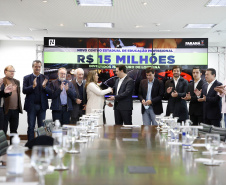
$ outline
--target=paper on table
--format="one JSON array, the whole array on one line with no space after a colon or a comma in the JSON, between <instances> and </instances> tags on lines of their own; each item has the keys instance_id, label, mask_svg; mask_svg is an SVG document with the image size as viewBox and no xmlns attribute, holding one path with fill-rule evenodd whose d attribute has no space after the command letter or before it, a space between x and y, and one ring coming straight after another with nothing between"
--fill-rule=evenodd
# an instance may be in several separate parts
<instances>
[{"instance_id":1,"label":"paper on table","mask_svg":"<svg viewBox=\"0 0 226 185\"><path fill-rule=\"evenodd\" d=\"M131 127L121 127L121 129L129 129L129 130L133 128Z\"/></svg>"},{"instance_id":2,"label":"paper on table","mask_svg":"<svg viewBox=\"0 0 226 185\"><path fill-rule=\"evenodd\" d=\"M194 147L205 147L205 143L195 143L191 145Z\"/></svg>"},{"instance_id":3,"label":"paper on table","mask_svg":"<svg viewBox=\"0 0 226 185\"><path fill-rule=\"evenodd\" d=\"M182 145L182 143L180 142L168 142L169 145Z\"/></svg>"},{"instance_id":4,"label":"paper on table","mask_svg":"<svg viewBox=\"0 0 226 185\"><path fill-rule=\"evenodd\" d=\"M201 163L205 162L209 162L212 160L208 158L197 158L196 160L195 158L195 162L203 162ZM222 162L220 163L226 162L225 160L214 160L214 162Z\"/></svg>"},{"instance_id":5,"label":"paper on table","mask_svg":"<svg viewBox=\"0 0 226 185\"><path fill-rule=\"evenodd\" d=\"M141 127L141 125L123 125L123 127Z\"/></svg>"},{"instance_id":6,"label":"paper on table","mask_svg":"<svg viewBox=\"0 0 226 185\"><path fill-rule=\"evenodd\" d=\"M126 141L138 141L138 139L136 138L124 138L121 140Z\"/></svg>"}]
</instances>

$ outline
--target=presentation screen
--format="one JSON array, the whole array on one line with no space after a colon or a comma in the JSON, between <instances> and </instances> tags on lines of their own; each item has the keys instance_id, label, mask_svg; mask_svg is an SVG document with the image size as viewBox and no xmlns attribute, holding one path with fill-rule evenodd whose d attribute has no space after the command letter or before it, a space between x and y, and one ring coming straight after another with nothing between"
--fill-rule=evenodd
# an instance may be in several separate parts
<instances>
[{"instance_id":1,"label":"presentation screen","mask_svg":"<svg viewBox=\"0 0 226 185\"><path fill-rule=\"evenodd\" d=\"M135 87L134 96L136 99L138 92L139 84L142 79L146 78L145 70L147 67L151 67L155 69L155 77L165 81L173 77L172 68L174 65L178 65L182 67L182 71L181 76L190 82L192 81L192 68L198 66L205 71L208 65L208 38L151 38L98 38L64 38L54 37L56 38L44 37L44 73L52 80L57 78L57 70L61 67L65 67L68 71L68 80L73 80L74 77L73 72L75 68L83 68L85 72L85 79L89 70L97 69L99 76L99 82L102 88L113 87L116 79L115 69L117 65L126 65L127 73L134 81Z\"/></svg>"}]
</instances>

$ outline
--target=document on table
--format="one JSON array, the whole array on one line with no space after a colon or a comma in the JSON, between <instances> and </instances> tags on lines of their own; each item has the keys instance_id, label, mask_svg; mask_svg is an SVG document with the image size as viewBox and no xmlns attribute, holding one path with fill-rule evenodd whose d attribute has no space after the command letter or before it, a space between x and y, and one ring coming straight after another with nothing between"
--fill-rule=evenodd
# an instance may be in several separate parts
<instances>
[{"instance_id":1,"label":"document on table","mask_svg":"<svg viewBox=\"0 0 226 185\"><path fill-rule=\"evenodd\" d=\"M136 138L122 138L122 141L138 141L138 139Z\"/></svg>"}]
</instances>

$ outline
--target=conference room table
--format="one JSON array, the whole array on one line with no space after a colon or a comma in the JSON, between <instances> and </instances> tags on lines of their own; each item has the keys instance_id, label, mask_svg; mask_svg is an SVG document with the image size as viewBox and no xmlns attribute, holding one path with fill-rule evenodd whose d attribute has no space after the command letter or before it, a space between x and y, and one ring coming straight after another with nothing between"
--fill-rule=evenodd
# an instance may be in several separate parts
<instances>
[{"instance_id":1,"label":"conference room table","mask_svg":"<svg viewBox=\"0 0 226 185\"><path fill-rule=\"evenodd\" d=\"M70 169L63 171L53 171L45 175L46 185L58 185L63 184L68 185L72 184L109 185L118 185L162 184L173 185L178 184L183 185L187 184L198 185L206 184L213 185L226 183L226 163L223 163L219 166L207 166L200 162L194 160L201 158L210 158L210 155L203 155L202 152L206 151L205 147L197 147L198 152L188 152L179 145L171 145L168 141L169 139L166 133L158 132L155 126L126 127L120 126L104 126L96 129L96 133L89 137L87 143L76 143L76 149L80 150L80 154L71 154L67 153L64 157L64 164ZM38 182L38 176L34 169L30 165L30 153L28 150L25 160L24 174L20 177L15 177L7 176L5 181L18 182ZM226 160L226 155L214 155L214 159ZM0 176L6 175L6 169L0 169ZM198 139L194 143L204 143L204 140ZM54 165L54 160L51 165Z\"/></svg>"}]
</instances>

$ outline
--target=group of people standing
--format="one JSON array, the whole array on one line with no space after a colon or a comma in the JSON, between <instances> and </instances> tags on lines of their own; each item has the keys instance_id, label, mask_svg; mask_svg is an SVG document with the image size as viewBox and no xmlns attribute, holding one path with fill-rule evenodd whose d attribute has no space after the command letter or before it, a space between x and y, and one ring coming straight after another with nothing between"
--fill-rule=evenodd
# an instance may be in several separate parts
<instances>
[{"instance_id":1,"label":"group of people standing","mask_svg":"<svg viewBox=\"0 0 226 185\"><path fill-rule=\"evenodd\" d=\"M110 87L104 90L101 89L98 84L98 74L96 70L90 70L87 77L84 81L84 71L81 67L75 70L75 79L71 81L66 80L67 74L67 69L62 67L58 69L58 78L50 83L48 78L41 73L42 62L36 59L32 64L33 73L24 77L22 91L26 96L24 105L24 109L27 113L28 130L27 131L28 140L34 139L34 130L37 118L38 127L42 126L46 116L46 111L49 107L48 103L48 99L52 99L51 106L53 121L60 120L61 124L75 124L84 113L88 114L92 112L92 109L103 109L105 102L104 94L113 94L106 100L114 101L114 108L115 124L120 125L124 124L131 125L132 121L134 82L126 73L126 65L120 65L116 67L116 71L117 79L113 88ZM155 116L163 113L162 100L168 100L166 115L173 114L174 117L178 117L180 122L189 118L188 113L194 125L197 125L202 122L216 126L220 126L221 114L221 104L222 84L216 80L216 73L215 69L210 68L206 70L205 76L206 82L201 79L201 70L198 68L193 68L192 73L194 81L189 84L185 79L180 76L181 70L180 66L173 66L173 78L167 81L164 88L163 82L155 77L155 71L151 68L146 69L146 78L140 82L139 91L139 99L142 104L141 111L144 125L156 125ZM8 122L10 125L10 133L17 133L19 121L19 113L23 112L21 103L20 86L20 82L14 78L15 70L13 66L9 65L4 70L5 76L0 82L0 128L7 134ZM190 100L189 113L186 101ZM113 106L110 102L108 106Z\"/></svg>"}]
</instances>

